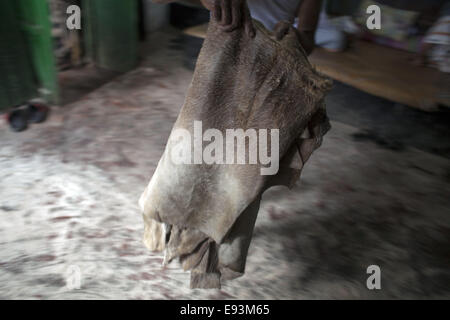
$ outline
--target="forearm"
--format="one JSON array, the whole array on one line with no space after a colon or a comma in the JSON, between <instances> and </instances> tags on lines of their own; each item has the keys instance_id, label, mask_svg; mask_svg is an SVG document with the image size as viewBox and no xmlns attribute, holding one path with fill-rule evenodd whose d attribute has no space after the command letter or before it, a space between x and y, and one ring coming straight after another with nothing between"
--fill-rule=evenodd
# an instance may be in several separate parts
<instances>
[{"instance_id":1,"label":"forearm","mask_svg":"<svg viewBox=\"0 0 450 320\"><path fill-rule=\"evenodd\" d=\"M299 39L307 54L311 53L314 47L314 38L315 32L317 28L318 23L322 4L322 0L304 0L301 5L299 9L298 18L298 23Z\"/></svg>"}]
</instances>

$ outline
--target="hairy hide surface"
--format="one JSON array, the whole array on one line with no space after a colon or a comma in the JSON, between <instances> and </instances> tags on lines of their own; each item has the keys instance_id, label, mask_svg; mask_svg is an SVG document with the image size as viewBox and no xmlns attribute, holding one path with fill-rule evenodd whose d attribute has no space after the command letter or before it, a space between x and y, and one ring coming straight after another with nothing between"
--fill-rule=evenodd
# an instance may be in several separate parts
<instances>
[{"instance_id":1,"label":"hairy hide surface","mask_svg":"<svg viewBox=\"0 0 450 320\"><path fill-rule=\"evenodd\" d=\"M323 136L330 128L323 99L332 82L316 72L309 63L296 37L294 30L290 30L284 38L278 41L260 24L255 21L256 35L253 39L242 28L229 33L223 32L215 22L211 21L208 30L185 101L168 141L165 151L149 184L138 201L143 213L145 226L144 242L149 249L157 251L165 250L165 264L176 258L180 259L185 270L191 270L191 288L219 288L222 280L236 278L244 273L246 257L258 211L262 193L269 187L275 185L292 186L299 177L304 164L314 150L320 146ZM225 134L226 129L278 129L280 167L276 175L261 175L261 164L174 164L170 156L175 141L174 130L182 128L193 134L193 121L202 121L203 130L216 129Z\"/></svg>"}]
</instances>

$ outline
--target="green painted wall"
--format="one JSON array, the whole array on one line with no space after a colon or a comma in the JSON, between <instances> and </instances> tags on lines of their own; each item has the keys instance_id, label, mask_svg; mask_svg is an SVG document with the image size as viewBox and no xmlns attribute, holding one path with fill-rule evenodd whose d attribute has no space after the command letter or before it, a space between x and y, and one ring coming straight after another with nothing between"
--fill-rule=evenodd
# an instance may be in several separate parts
<instances>
[{"instance_id":1,"label":"green painted wall","mask_svg":"<svg viewBox=\"0 0 450 320\"><path fill-rule=\"evenodd\" d=\"M128 71L136 66L138 58L138 0L83 0L82 4L83 16L83 24L85 40L86 52L97 66L108 69L118 71Z\"/></svg>"},{"instance_id":2,"label":"green painted wall","mask_svg":"<svg viewBox=\"0 0 450 320\"><path fill-rule=\"evenodd\" d=\"M58 103L58 91L57 71L53 49L51 30L49 6L47 0L0 0L0 108L7 108L24 102L33 97L41 96L51 103ZM122 72L130 70L136 66L138 59L138 0L82 0L82 14L83 32L85 48L88 55L97 66L108 69Z\"/></svg>"},{"instance_id":3,"label":"green painted wall","mask_svg":"<svg viewBox=\"0 0 450 320\"><path fill-rule=\"evenodd\" d=\"M0 109L6 109L22 103L36 94L37 84L32 71L32 66L31 57L25 36L21 28L17 3L13 1L0 1Z\"/></svg>"},{"instance_id":4,"label":"green painted wall","mask_svg":"<svg viewBox=\"0 0 450 320\"><path fill-rule=\"evenodd\" d=\"M26 39L29 46L34 72L36 76L40 95L50 102L56 103L58 99L58 90L57 73L53 51L53 45L51 35L50 14L48 4L46 0L18 0L21 27L25 34Z\"/></svg>"}]
</instances>

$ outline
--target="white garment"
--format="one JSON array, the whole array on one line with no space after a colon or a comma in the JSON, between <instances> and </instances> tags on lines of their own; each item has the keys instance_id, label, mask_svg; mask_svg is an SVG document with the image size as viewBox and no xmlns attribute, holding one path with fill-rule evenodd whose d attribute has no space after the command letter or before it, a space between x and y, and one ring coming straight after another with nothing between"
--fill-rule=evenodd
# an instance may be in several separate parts
<instances>
[{"instance_id":1,"label":"white garment","mask_svg":"<svg viewBox=\"0 0 450 320\"><path fill-rule=\"evenodd\" d=\"M252 18L258 20L269 30L273 31L276 25L279 21L284 20L291 22L296 28L298 24L298 16L299 10L302 0L247 0ZM315 45L337 51L344 49L346 44L346 37L339 27L331 23L324 10L325 1L324 1L315 36Z\"/></svg>"},{"instance_id":2,"label":"white garment","mask_svg":"<svg viewBox=\"0 0 450 320\"><path fill-rule=\"evenodd\" d=\"M439 18L435 23L429 30L423 41L425 43L435 44L430 54L430 60L434 62L439 70L443 72L450 73L450 15L446 15Z\"/></svg>"},{"instance_id":3,"label":"white garment","mask_svg":"<svg viewBox=\"0 0 450 320\"><path fill-rule=\"evenodd\" d=\"M279 21L284 20L294 23L294 21L297 17L299 8L302 0L247 0L248 5L251 13L251 17L261 22L268 30L273 30L275 26Z\"/></svg>"}]
</instances>

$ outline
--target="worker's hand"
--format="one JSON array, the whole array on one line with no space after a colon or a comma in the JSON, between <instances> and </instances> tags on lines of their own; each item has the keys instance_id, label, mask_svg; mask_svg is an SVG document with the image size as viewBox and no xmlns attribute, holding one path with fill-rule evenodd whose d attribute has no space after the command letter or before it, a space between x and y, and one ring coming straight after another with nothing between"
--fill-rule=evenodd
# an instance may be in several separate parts
<instances>
[{"instance_id":1,"label":"worker's hand","mask_svg":"<svg viewBox=\"0 0 450 320\"><path fill-rule=\"evenodd\" d=\"M214 4L212 10L212 16L222 27L225 32L229 32L233 31L242 26L244 26L245 30L252 38L256 35L255 31L247 4L245 0L214 0Z\"/></svg>"},{"instance_id":2,"label":"worker's hand","mask_svg":"<svg viewBox=\"0 0 450 320\"><path fill-rule=\"evenodd\" d=\"M314 32L303 32L293 27L291 23L287 21L281 21L275 26L274 33L277 40L281 40L288 34L291 29L295 32L300 43L302 47L305 51L308 56L313 50L315 45L314 40Z\"/></svg>"}]
</instances>

